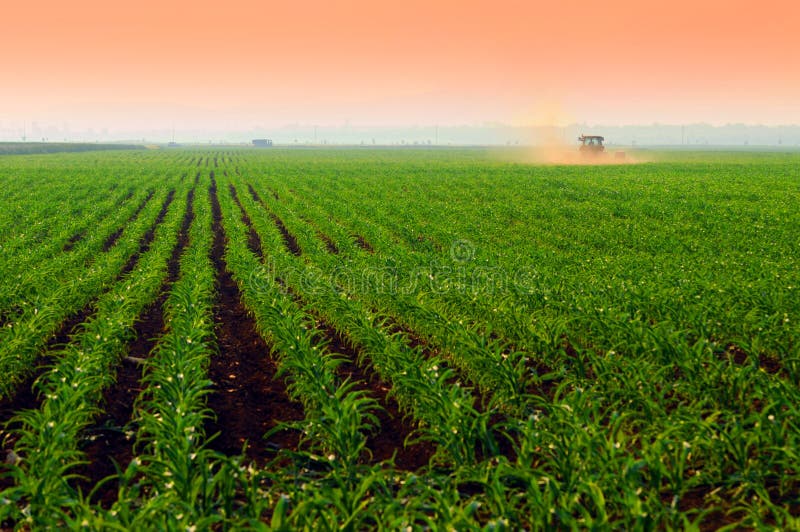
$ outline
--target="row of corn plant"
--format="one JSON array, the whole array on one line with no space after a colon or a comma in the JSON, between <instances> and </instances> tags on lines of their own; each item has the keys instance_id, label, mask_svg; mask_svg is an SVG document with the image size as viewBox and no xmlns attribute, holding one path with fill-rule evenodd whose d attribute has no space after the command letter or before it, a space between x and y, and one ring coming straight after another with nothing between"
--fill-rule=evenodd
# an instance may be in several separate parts
<instances>
[{"instance_id":1,"label":"row of corn plant","mask_svg":"<svg viewBox=\"0 0 800 532\"><path fill-rule=\"evenodd\" d=\"M255 511L254 507L241 507L234 504L243 483L238 480L242 473L237 463L209 449L204 427L207 419L214 414L205 405L212 384L207 375L209 360L214 354L213 309L215 276L210 256L212 236L209 204L204 195L196 194L189 243L180 261L180 277L172 286L164 308L166 330L142 368L144 389L137 399L135 422L138 426L135 457L122 474L118 501L106 512L98 511L92 523L96 528L119 527L126 529L184 529L226 526L233 519L240 523Z\"/></svg>"},{"instance_id":2,"label":"row of corn plant","mask_svg":"<svg viewBox=\"0 0 800 532\"><path fill-rule=\"evenodd\" d=\"M9 396L31 373L36 359L52 335L56 333L64 321L84 308L95 298L111 287L133 253L137 251L144 233L153 225L164 202L163 195L160 201L152 201L139 218L125 229L116 245L106 253L99 254L89 266L79 265L58 273L66 276L56 287L33 305L28 306L18 320L0 329L0 395Z\"/></svg>"},{"instance_id":3,"label":"row of corn plant","mask_svg":"<svg viewBox=\"0 0 800 532\"><path fill-rule=\"evenodd\" d=\"M352 255L344 265L339 256L332 255L323 247L322 242L310 227L298 220L294 212L275 201L269 201L269 208L275 210L294 233L305 253L330 279L338 279L356 297L372 308L379 308L398 324L412 331L431 345L448 364L462 372L469 381L506 408L522 408L520 401L533 381L537 381L538 375L528 375L528 358L525 353L510 348L506 340L502 338L493 338L487 332L460 320L454 320L439 313L437 309L384 284L388 281L386 268L378 270L366 260L358 261L364 254ZM256 190L258 196L263 199L266 195Z\"/></svg>"},{"instance_id":4,"label":"row of corn plant","mask_svg":"<svg viewBox=\"0 0 800 532\"><path fill-rule=\"evenodd\" d=\"M793 417L778 415L770 408L765 414L759 405L770 404L783 413L793 394L786 386L786 381L759 371L758 357L750 357L746 367L737 368L731 357L712 342L700 342L664 320L655 327L642 316L633 321L623 317L619 323L625 326L616 336L580 333L552 313L555 308L574 317L581 307L590 308L591 302L569 301L569 295L584 294L596 298L598 294L564 283L554 289L547 286L547 279L532 279L536 284L523 293L535 296L547 312L528 310L512 297L499 301L489 293L476 295L455 290L421 293L422 308L432 308L452 321L462 319L471 325L489 321L479 332L493 331L501 337L517 328L511 343L523 346L543 363L559 369L555 400L538 408L537 417L549 419L567 408L585 408L579 399L581 389L591 394L593 405L602 413L624 410L631 411L619 424L629 436L623 441L611 442L625 452L636 455L637 447L644 445L648 450L647 456L639 458L646 467L655 467L670 447L684 448L684 442L693 447L692 467L669 466L661 478L688 479L689 490L704 484L731 496L733 500L742 500L744 485L738 479L751 477L732 472L724 473L715 467L698 467L699 463L711 464L707 453L688 436L675 444L658 443L671 439L666 428L683 417L707 416L715 411L724 412L718 431L739 435L731 440L731 455L749 457L741 463L772 476L787 462L788 454L780 452L771 460L753 460L766 454L764 448L786 441ZM661 499L668 493L670 502L680 484L660 481L651 484L646 491L650 500L650 513L663 523L666 515ZM763 427L768 424L778 429L775 435L748 445L748 453L737 452L735 445L744 445L741 433L735 431L744 421L744 426ZM280 185L278 180L269 180L284 202L294 196L306 202L306 213L313 212L315 205L306 194L285 194L281 187L299 189L298 182ZM760 497L755 507L773 513L788 492L769 488L769 498ZM595 310L588 324L617 324L608 319L616 314L607 307ZM366 269L369 265L336 256L332 261L347 261L336 278L340 281L348 271ZM581 439L569 438L569 448L575 449L572 455L584 454ZM321 246L306 242L302 249L310 256ZM571 519L578 507L564 513L561 519ZM567 481L564 493L574 495L574 487ZM784 486L793 485L793 476L784 475ZM315 222L323 227L326 217L314 215ZM589 338L568 346L564 338L576 339ZM304 230L293 229L303 245ZM340 196L330 195L339 204L349 203ZM604 430L604 414L600 414L598 430ZM329 194L327 187L318 187L319 195ZM626 506L620 503L617 507L616 519ZM285 224L292 224L291 215L284 214ZM677 492L677 502L681 501L686 492ZM379 255L373 258L379 266L383 257ZM524 431L516 426L515 430L524 437ZM756 412L736 415L755 408ZM544 468L556 470L555 463ZM633 492L642 487L633 483ZM688 471L697 472L691 478Z\"/></svg>"},{"instance_id":5,"label":"row of corn plant","mask_svg":"<svg viewBox=\"0 0 800 532\"><path fill-rule=\"evenodd\" d=\"M29 159L4 159L0 165L0 179L5 179L2 195L5 208L0 215L0 247L4 252L0 260L0 271L5 271L6 267L19 267L25 263L36 264L36 259L43 260L56 256L65 246L74 244L73 238L93 233L97 221L108 216L107 207L120 205L127 209L136 204L143 189L139 184L144 180L150 183L152 188L160 188L175 176L175 166L159 160L139 167L128 154L117 154L97 160L87 154L63 154Z\"/></svg>"},{"instance_id":6,"label":"row of corn plant","mask_svg":"<svg viewBox=\"0 0 800 532\"><path fill-rule=\"evenodd\" d=\"M548 284L567 279L565 297L541 299L538 288L508 293L531 313L545 305L552 313L562 311L558 303L574 301L575 291L589 296L589 308L626 306L636 296L636 308L648 321L668 320L683 328L737 343L747 350L768 351L780 358L791 353L797 341L792 325L797 307L792 293L797 283L795 259L778 245L765 246L759 234L769 225L776 235L786 235L792 207L783 191L790 183L757 167L710 167L721 174L710 173L707 166L695 165L669 177L669 194L664 198L652 195L650 171L632 174L636 167L596 169L593 181L572 171L535 169L537 198L521 189L520 168L492 168L492 178L461 179L461 188L447 190L457 175L441 175L447 186L421 178L417 184L401 175L385 184L387 195L403 203L416 196L419 186L428 186L429 204L410 211L351 187L357 193L351 201L362 202L380 224L391 218L409 226L409 231L447 248L454 239L469 239L477 248L473 266L487 266L509 277L523 266ZM775 197L775 213L766 217L760 209L765 197ZM324 189L313 190L313 184L302 190L307 201L307 190L320 199L333 204ZM475 227L474 200L484 200L480 226ZM719 217L706 217L703 210L716 201L722 211ZM573 322L571 337L583 334L581 320ZM514 209L522 200L536 204L536 209ZM572 218L579 207L586 220L576 223ZM736 180L749 172L758 172L744 184ZM773 168L779 176L786 163L779 160ZM507 231L508 223L531 231ZM756 221L752 224L737 225L745 216ZM761 249L764 258L752 257L752 249ZM413 212L416 223L409 223L409 212ZM491 310L492 297L482 311ZM399 185L409 190L398 196ZM686 195L696 196L696 200L686 201ZM414 253L424 259L429 253ZM737 234L725 229L735 226ZM770 271L767 279L759 272ZM676 253L686 247L687 254ZM412 249L426 250L415 244Z\"/></svg>"},{"instance_id":7,"label":"row of corn plant","mask_svg":"<svg viewBox=\"0 0 800 532\"><path fill-rule=\"evenodd\" d=\"M418 297L424 297L424 310L435 309L444 319L431 320L429 316L422 315L421 324L465 324L484 338L489 334L510 340L512 346L527 352L547 366L570 366L569 357L565 357L565 339L571 339L575 348L588 343L601 353L611 350L620 350L620 345L626 344L625 353L631 355L626 346L635 347L638 342L652 356L652 350L680 350L691 352L696 351L697 334L682 334L678 324L662 317L656 325L642 326L647 318L639 309L648 306L644 297L628 303L628 308L636 306L634 311L616 310L612 304L595 310L590 301L585 301L585 287L564 283L556 290L535 279L536 285L528 288L544 295L540 298L546 305L549 299L552 305L563 307L562 315L571 316L568 320L537 308L526 307L506 296L499 300L490 293L472 293L455 284L448 286L449 277L445 274L443 282L431 283L435 289L431 292L418 292ZM718 339L707 342L702 337L714 337L714 332L700 332L699 344L709 343L709 349L715 348L720 354L724 351ZM622 290L625 297L635 297L637 291ZM692 319L700 328L705 318ZM595 330L594 324L614 327ZM615 331L625 332L625 336L610 336ZM404 256L402 263L414 264ZM794 360L788 356L780 356L788 362ZM784 316L777 316L785 322L791 321ZM576 323L583 332L575 333ZM791 377L794 371L790 364L789 371ZM416 302L412 300L410 304L412 310ZM575 371L585 371L579 365ZM570 302L567 306L563 303L564 299Z\"/></svg>"},{"instance_id":8,"label":"row of corn plant","mask_svg":"<svg viewBox=\"0 0 800 532\"><path fill-rule=\"evenodd\" d=\"M406 475L394 472L390 469L333 467L325 457L311 454L311 466L304 462L293 474L294 481L284 473L267 474L277 501L272 516L273 525L312 527L326 526L365 527L383 526L396 527L402 523L415 524L426 521L440 525L470 522L468 517L472 512L467 508L443 515L430 510L431 499L442 487L436 484L412 482L415 508L412 512L380 513L372 510L372 505L383 508L388 507L396 492L405 490ZM376 349L372 363L389 369L381 375L395 385L394 394L400 389L399 399L413 415L425 412L417 438L438 444L438 460L451 466L457 462L464 464L475 460L476 448L493 449L496 443L487 427L488 413L480 414L472 408L474 399L468 390L458 385L448 386L453 373L439 368L435 360L425 361L416 349L414 357L404 363L398 359L408 357L409 347L396 335L379 332L371 337L371 348ZM287 260L285 269L279 267L272 269L258 263L252 253L246 252L250 259L249 274L243 286L273 305L278 301L285 286L292 286L293 294L305 297L292 272L292 265ZM253 220L254 225L262 230L264 249L290 260L279 234L263 216ZM334 326L346 323L353 326L354 308L330 307L323 297L306 302L317 311L326 307L338 315L350 314L341 321L331 322ZM362 322L361 334L373 333L377 324L370 318ZM458 490L449 489L454 507L463 502ZM289 338L290 352L302 350L297 338ZM346 404L346 398L335 393L330 399ZM239 237L241 250L245 251L244 232ZM332 405L339 412L343 407L334 401ZM345 301L337 292L335 301ZM319 469L328 467L325 474L318 473ZM259 207L248 202L251 210ZM370 337L363 345L370 346ZM276 322L288 320L275 317ZM298 475L303 482L298 486Z\"/></svg>"},{"instance_id":9,"label":"row of corn plant","mask_svg":"<svg viewBox=\"0 0 800 532\"><path fill-rule=\"evenodd\" d=\"M425 357L419 347L411 347L409 338L403 333L390 331L383 316L363 306L360 301L341 289L320 270L313 265L304 263L285 251L280 234L266 211L251 198L241 194L242 203L246 205L254 226L264 242L271 242L264 247L275 250L269 257L270 264L254 270L251 283L269 287L275 283L274 279L277 274L333 327L359 349L361 359L358 363L371 365L383 379L392 385L391 393L397 400L399 405L419 422L420 438L437 444L437 460L451 464L467 463L474 459L477 453L495 454L497 443L489 427L490 409L481 412L476 408L474 396L469 388L453 382L456 376L439 357Z\"/></svg>"},{"instance_id":10,"label":"row of corn plant","mask_svg":"<svg viewBox=\"0 0 800 532\"><path fill-rule=\"evenodd\" d=\"M75 468L86 460L80 448L81 433L98 413L104 390L113 385L116 373L114 369L124 355L127 342L131 339L133 324L144 308L156 299L165 277L169 256L177 241L178 226L184 214L185 202L173 202L164 222L156 228L153 242L134 268L97 301L95 314L83 324L63 351L56 354L54 366L37 380L36 387L43 399L40 409L21 411L12 419L15 463L10 466L10 475L14 485L0 494L5 503L0 509L0 520L10 519L22 525L40 528L77 525L86 509L85 496L72 485Z\"/></svg>"},{"instance_id":11,"label":"row of corn plant","mask_svg":"<svg viewBox=\"0 0 800 532\"><path fill-rule=\"evenodd\" d=\"M314 319L303 309L298 307L291 297L274 279L258 278L258 272L264 272L263 264L247 247L246 229L242 220L238 219L235 205L230 194L222 194L221 201L225 229L228 236L225 257L234 278L241 288L243 301L253 314L260 333L270 340L279 370L276 376L285 376L289 382L288 390L291 397L303 403L306 418L301 421L282 425L275 430L298 429L302 434L299 450L290 453L297 469L294 488L283 487L273 491L274 507L269 509L273 526L314 527L326 523L355 528L375 526L374 517L363 511L370 500L369 493L382 487L380 467L364 465L367 435L379 428L375 410L379 407L376 400L357 388L359 383L337 377L336 370L343 358L328 351L327 342L321 338ZM272 477L269 481L279 485L283 475ZM299 478L307 486L297 491L296 482ZM268 253L279 249L267 246Z\"/></svg>"},{"instance_id":12,"label":"row of corn plant","mask_svg":"<svg viewBox=\"0 0 800 532\"><path fill-rule=\"evenodd\" d=\"M279 375L286 375L290 382L289 394L303 403L307 418L302 424L310 443L320 441L327 455L336 457L331 461L339 467L354 468L365 449L366 434L373 430L376 420L371 411L378 407L373 399L368 397L361 391L353 390L355 382L343 382L337 377L336 369L342 360L338 355L329 352L313 319L306 311L298 307L292 299L273 279L260 285L262 289L255 291L251 282L253 273L264 269L257 257L247 249L244 223L236 219L236 208L230 194L223 194L220 202L223 212L228 240L226 258L234 278L241 287L243 300L255 317L259 332L270 340L278 361ZM267 247L268 254L276 252L281 248Z\"/></svg>"},{"instance_id":13,"label":"row of corn plant","mask_svg":"<svg viewBox=\"0 0 800 532\"><path fill-rule=\"evenodd\" d=\"M62 230L66 225L80 224L80 214L87 214L84 208L98 192L113 196L115 185L97 169L78 164L67 170L63 165L31 164L31 159L4 159L0 164L0 173L6 185L1 194L5 208L0 215L0 243L4 251L16 252L25 248L39 246L46 248L55 245L59 237L63 237L62 245L70 235L64 235ZM98 183L102 183L102 187L98 188Z\"/></svg>"},{"instance_id":14,"label":"row of corn plant","mask_svg":"<svg viewBox=\"0 0 800 532\"><path fill-rule=\"evenodd\" d=\"M95 260L102 251L104 243L115 231L124 226L140 203L147 197L148 191L143 188L138 195L125 203L122 209L111 202L107 202L99 208L106 208L108 215L91 221L92 232L86 229L82 239L75 243L75 247L67 251L58 246L58 253L53 252L51 257L35 248L26 253L15 253L14 256L19 257L21 261L13 268L5 268L7 275L0 287L0 313L3 317L3 323L7 327L24 316L26 309L31 307L36 308L38 302L44 299L70 276L77 275ZM69 229L75 236L74 229ZM89 204L83 207L88 208Z\"/></svg>"},{"instance_id":15,"label":"row of corn plant","mask_svg":"<svg viewBox=\"0 0 800 532\"><path fill-rule=\"evenodd\" d=\"M45 218L41 221L50 226L52 233L33 245L24 238L19 238L6 242L3 247L4 259L0 261L0 268L13 278L42 262L52 259L63 251L78 245L75 241L90 234L90 231L114 212L128 209L138 202L134 196L134 189L114 187L114 190L88 189L92 193L82 195L74 191L62 199L67 203L60 211ZM3 280L3 288L11 280L7 278ZM98 193L106 195L97 198Z\"/></svg>"}]
</instances>

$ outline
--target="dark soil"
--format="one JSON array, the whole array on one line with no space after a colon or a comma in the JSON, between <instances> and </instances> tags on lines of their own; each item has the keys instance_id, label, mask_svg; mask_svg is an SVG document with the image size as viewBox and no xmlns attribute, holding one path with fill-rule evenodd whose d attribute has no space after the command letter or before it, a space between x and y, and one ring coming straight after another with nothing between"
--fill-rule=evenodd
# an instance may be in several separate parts
<instances>
[{"instance_id":1,"label":"dark soil","mask_svg":"<svg viewBox=\"0 0 800 532\"><path fill-rule=\"evenodd\" d=\"M194 217L194 213L193 209L195 189L193 188L187 193L186 206L186 212L179 231L177 245L173 250L168 263L168 273L167 284L170 285L178 279L180 272L180 258L183 252L188 245L189 241L189 233Z\"/></svg>"},{"instance_id":2,"label":"dark soil","mask_svg":"<svg viewBox=\"0 0 800 532\"><path fill-rule=\"evenodd\" d=\"M333 241L330 237L321 232L322 231L317 230L317 234L320 239L325 243L327 251L332 254L339 254L340 251L337 245Z\"/></svg>"},{"instance_id":3,"label":"dark soil","mask_svg":"<svg viewBox=\"0 0 800 532\"><path fill-rule=\"evenodd\" d=\"M252 222L241 203L238 197L236 189L233 184L229 184L229 190L234 200L239 209L242 221L248 229L248 249L260 258L263 258L263 250L261 240L258 234L253 227Z\"/></svg>"},{"instance_id":4,"label":"dark soil","mask_svg":"<svg viewBox=\"0 0 800 532\"><path fill-rule=\"evenodd\" d=\"M702 485L689 489L681 496L677 502L677 511L684 513L694 510L702 510L707 507L706 496L717 488L710 485ZM703 531L709 531L716 530L724 526L734 524L745 516L742 511L735 511L731 513L726 513L721 507L705 515L699 524L699 529ZM667 492L663 492L660 496L662 502L665 506L672 505L673 495Z\"/></svg>"},{"instance_id":5,"label":"dark soil","mask_svg":"<svg viewBox=\"0 0 800 532\"><path fill-rule=\"evenodd\" d=\"M306 223L314 228L318 238L324 242L328 253L337 255L341 252L338 247L335 243L329 236L322 232L314 221L306 217L302 216L300 218Z\"/></svg>"},{"instance_id":6,"label":"dark soil","mask_svg":"<svg viewBox=\"0 0 800 532\"><path fill-rule=\"evenodd\" d=\"M102 250L104 252L108 252L114 245L122 234L124 227L130 224L137 219L139 215L152 198L154 195L154 191L150 191L148 194L137 207L135 211L128 218L123 226L119 228L107 238L103 245Z\"/></svg>"},{"instance_id":7,"label":"dark soil","mask_svg":"<svg viewBox=\"0 0 800 532\"><path fill-rule=\"evenodd\" d=\"M293 255L298 256L302 255L302 251L295 236L290 233L281 219L276 214L271 211L252 186L253 185L248 184L248 188L254 200L260 204L269 214L282 236L286 247ZM277 192L272 191L273 196L278 200Z\"/></svg>"},{"instance_id":8,"label":"dark soil","mask_svg":"<svg viewBox=\"0 0 800 532\"><path fill-rule=\"evenodd\" d=\"M135 268L141 255L147 252L154 239L156 229L163 221L174 198L175 190L171 189L167 196L156 219L147 231L143 236L140 241L139 249L131 256L126 264L121 271L117 278L119 280Z\"/></svg>"},{"instance_id":9,"label":"dark soil","mask_svg":"<svg viewBox=\"0 0 800 532\"><path fill-rule=\"evenodd\" d=\"M107 252L115 245L122 233L125 227L120 227L111 234L104 242L102 248L102 252Z\"/></svg>"},{"instance_id":10,"label":"dark soil","mask_svg":"<svg viewBox=\"0 0 800 532\"><path fill-rule=\"evenodd\" d=\"M281 232L286 247L289 252L296 256L300 256L302 252L297 241L296 237L289 232L281 219L273 213L269 213L279 231Z\"/></svg>"},{"instance_id":11,"label":"dark soil","mask_svg":"<svg viewBox=\"0 0 800 532\"><path fill-rule=\"evenodd\" d=\"M17 387L16 394L12 397L0 400L0 491L12 485L11 479L3 476L7 454L13 449L17 439L9 433L19 426L14 423L8 423L14 415L23 410L36 409L40 407L42 399L33 389L33 384L49 367L53 362L52 356L44 356L37 361L35 370L27 380Z\"/></svg>"},{"instance_id":12,"label":"dark soil","mask_svg":"<svg viewBox=\"0 0 800 532\"><path fill-rule=\"evenodd\" d=\"M63 251L67 252L72 250L76 244L85 238L86 234L89 231L85 229L71 236L63 247Z\"/></svg>"},{"instance_id":13,"label":"dark soil","mask_svg":"<svg viewBox=\"0 0 800 532\"><path fill-rule=\"evenodd\" d=\"M126 195L122 198L118 204L119 207L129 200L134 196L134 188L131 188Z\"/></svg>"},{"instance_id":14,"label":"dark soil","mask_svg":"<svg viewBox=\"0 0 800 532\"><path fill-rule=\"evenodd\" d=\"M767 373L775 375L776 374L781 374L785 377L785 373L783 365L781 361L768 355L762 354L759 355L759 366L764 369Z\"/></svg>"},{"instance_id":15,"label":"dark soil","mask_svg":"<svg viewBox=\"0 0 800 532\"><path fill-rule=\"evenodd\" d=\"M59 331L50 338L47 344L46 350L51 353L37 360L36 369L28 380L20 386L15 397L0 402L0 422L10 418L13 413L26 408L39 408L41 400L31 389L33 383L46 369L52 358L51 354L60 347L68 343L71 335L77 327L88 319L94 313L95 298L83 308L63 322ZM132 256L123 272L119 274L118 279L133 269L138 261L139 256L147 250L153 238L156 225L162 221L174 194L173 190L169 195L156 222L150 229L143 239L138 252ZM131 222L134 219L153 195L152 191L130 218ZM175 258L176 251L172 253Z\"/></svg>"},{"instance_id":16,"label":"dark soil","mask_svg":"<svg viewBox=\"0 0 800 532\"><path fill-rule=\"evenodd\" d=\"M248 184L248 189L253 199L258 203L266 207L263 201L260 196L251 184ZM238 169L237 172L238 174Z\"/></svg>"},{"instance_id":17,"label":"dark soil","mask_svg":"<svg viewBox=\"0 0 800 532\"><path fill-rule=\"evenodd\" d=\"M242 304L240 292L228 269L224 257L225 236L221 223L221 214L215 181L212 173L212 184L209 190L212 206L214 240L212 250L212 259L217 271L218 298L214 309L215 329L219 353L210 360L209 377L215 384L212 392L208 397L208 405L217 417L206 424L206 432L209 436L218 435L210 444L211 448L229 455L238 455L247 443L246 456L261 466L273 458L278 449L296 449L300 435L294 431L279 431L267 441L263 437L266 432L284 422L300 421L304 418L302 405L289 399L285 384L276 377L277 369L270 356L270 349L256 330L255 323Z\"/></svg>"},{"instance_id":18,"label":"dark soil","mask_svg":"<svg viewBox=\"0 0 800 532\"><path fill-rule=\"evenodd\" d=\"M148 194L143 200L137 207L133 214L128 218L127 223L133 222L139 215L153 197L155 193L152 189Z\"/></svg>"},{"instance_id":19,"label":"dark soil","mask_svg":"<svg viewBox=\"0 0 800 532\"><path fill-rule=\"evenodd\" d=\"M376 432L367 439L367 447L371 453L371 462L376 463L395 457L395 465L398 469L412 471L427 465L436 448L429 442L419 443L408 447L404 445L405 439L413 432L414 427L410 420L401 413L395 400L387 396L391 386L383 381L372 371L366 370L358 365L359 353L343 339L341 335L326 323L318 321L320 329L328 341L329 351L343 355L347 359L338 368L338 374L341 379L347 378L358 383L355 389L364 391L370 396L376 399L383 409L375 412L380 424Z\"/></svg>"},{"instance_id":20,"label":"dark soil","mask_svg":"<svg viewBox=\"0 0 800 532\"><path fill-rule=\"evenodd\" d=\"M141 392L142 367L129 359L125 359L118 368L115 385L105 391L103 401L103 413L85 433L86 439L82 450L86 453L88 463L75 471L84 478L76 484L86 495L101 480L116 473L116 463L122 469L126 468L133 456L133 436L134 428L129 426L133 417L134 402ZM189 230L194 217L193 208L194 188L187 195L186 213L183 218L177 241L167 265L167 276L160 290L160 294L156 301L147 308L134 325L135 337L128 345L127 354L134 359L144 359L149 357L158 340L162 336L165 326L163 312L164 305L169 295L169 289L179 276L181 255L189 243ZM115 480L106 483L94 496L93 502L100 502L104 508L109 508L116 499L119 483Z\"/></svg>"},{"instance_id":21,"label":"dark soil","mask_svg":"<svg viewBox=\"0 0 800 532\"><path fill-rule=\"evenodd\" d=\"M746 352L740 347L734 344L730 344L726 346L725 356L726 354L732 360L734 364L739 365L745 365L748 361L748 356Z\"/></svg>"},{"instance_id":22,"label":"dark soil","mask_svg":"<svg viewBox=\"0 0 800 532\"><path fill-rule=\"evenodd\" d=\"M41 397L33 391L33 384L49 367L54 361L54 355L57 350L69 342L70 336L77 326L85 321L91 315L94 302L92 302L64 322L59 330L48 342L45 349L46 354L38 358L34 364L35 368L31 374L17 389L16 394L12 397L0 400L0 427L17 412L26 409L38 409L41 404Z\"/></svg>"},{"instance_id":23,"label":"dark soil","mask_svg":"<svg viewBox=\"0 0 800 532\"><path fill-rule=\"evenodd\" d=\"M123 471L134 457L133 446L135 427L130 426L133 415L133 405L141 390L142 366L124 359L117 367L116 383L104 392L101 414L92 426L85 430L82 449L86 454L87 463L74 471L82 477L75 485L86 495L104 478L115 475L117 466ZM165 292L156 302L147 309L134 326L136 337L128 346L128 356L142 359L147 358L163 331L163 304L167 296ZM119 484L116 479L105 483L94 495L92 502L99 503L107 509L115 502Z\"/></svg>"},{"instance_id":24,"label":"dark soil","mask_svg":"<svg viewBox=\"0 0 800 532\"><path fill-rule=\"evenodd\" d=\"M410 448L405 448L403 444L406 438L413 430L413 426L400 414L397 403L386 396L390 387L371 373L369 379L355 362L358 358L358 354L337 332L317 316L318 328L322 333L332 351L344 355L348 360L338 367L339 376L343 379L348 377L353 381L359 382L355 389L366 391L368 395L376 398L383 409L375 413L380 424L375 433L368 439L367 446L371 453L371 461L378 462L389 459L396 454L395 463L399 469L415 470L427 464L434 451L433 445L425 444L418 444ZM250 220L239 201L234 186L230 185L230 191L240 210L243 222L252 230ZM249 190L255 201L261 203L260 197L250 185ZM303 302L296 293L290 291L291 296L302 306Z\"/></svg>"},{"instance_id":25,"label":"dark soil","mask_svg":"<svg viewBox=\"0 0 800 532\"><path fill-rule=\"evenodd\" d=\"M723 350L716 351L716 354L719 360L729 362L734 365L743 366L751 364L751 356L744 349L737 345L732 343L728 343ZM758 367L764 371L771 375L775 375L787 379L788 375L781 361L774 357L760 352L757 356Z\"/></svg>"},{"instance_id":26,"label":"dark soil","mask_svg":"<svg viewBox=\"0 0 800 532\"><path fill-rule=\"evenodd\" d=\"M374 249L372 245L361 235L356 234L358 235L354 235L356 242L361 248L369 253L374 253Z\"/></svg>"}]
</instances>

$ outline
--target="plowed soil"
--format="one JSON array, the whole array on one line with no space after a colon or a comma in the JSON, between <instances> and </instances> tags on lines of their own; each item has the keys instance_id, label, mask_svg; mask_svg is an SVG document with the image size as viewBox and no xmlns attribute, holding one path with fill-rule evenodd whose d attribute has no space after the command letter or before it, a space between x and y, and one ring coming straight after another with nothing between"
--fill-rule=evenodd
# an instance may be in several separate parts
<instances>
[{"instance_id":1,"label":"plowed soil","mask_svg":"<svg viewBox=\"0 0 800 532\"><path fill-rule=\"evenodd\" d=\"M210 360L209 377L215 384L213 393L209 395L208 404L217 417L206 425L206 432L209 436L218 435L210 444L211 448L229 455L239 454L246 443L246 457L261 465L274 458L277 449L296 449L300 435L293 431L281 431L273 435L268 441L263 438L264 434L281 423L302 420L304 416L302 406L289 399L284 382L276 377L277 368L270 356L270 348L256 330L255 323L242 304L240 292L228 269L224 256L225 237L221 222L221 214L216 185L212 174L212 185L209 190L212 206L214 240L212 250L212 259L217 271L218 298L214 309L215 329L219 353Z\"/></svg>"},{"instance_id":2,"label":"plowed soil","mask_svg":"<svg viewBox=\"0 0 800 532\"><path fill-rule=\"evenodd\" d=\"M163 310L172 284L178 279L180 256L189 244L188 234L194 216L193 211L194 188L187 193L185 213L176 243L167 265L167 276L163 283L157 300L147 308L134 325L135 337L129 344L127 350L128 356L117 369L116 384L104 392L103 412L94 425L87 430L83 450L87 455L87 463L76 472L84 478L77 485L86 494L102 479L115 474L117 465L123 470L133 457L133 437L135 427L130 426L133 418L133 408L136 398L141 392L142 367L135 361L148 358L165 328ZM95 502L99 502L108 509L116 498L118 482L110 481L95 495Z\"/></svg>"}]
</instances>

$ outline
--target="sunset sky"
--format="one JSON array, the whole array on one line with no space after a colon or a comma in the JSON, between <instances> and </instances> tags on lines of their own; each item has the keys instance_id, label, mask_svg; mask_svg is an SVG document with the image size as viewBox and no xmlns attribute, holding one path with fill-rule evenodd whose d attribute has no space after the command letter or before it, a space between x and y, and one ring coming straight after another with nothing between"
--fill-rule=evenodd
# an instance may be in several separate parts
<instances>
[{"instance_id":1,"label":"sunset sky","mask_svg":"<svg viewBox=\"0 0 800 532\"><path fill-rule=\"evenodd\" d=\"M0 89L0 124L27 121L68 123L74 127L143 127L168 125L229 128L298 123L327 125L347 123L367 126L496 123L523 124L584 122L610 124L686 123L690 122L783 124L800 123L800 1L582 1L548 2L496 0L492 1L250 1L230 0L226 2L50 0L43 2L15 2L4 5L0 45L3 49Z\"/></svg>"}]
</instances>

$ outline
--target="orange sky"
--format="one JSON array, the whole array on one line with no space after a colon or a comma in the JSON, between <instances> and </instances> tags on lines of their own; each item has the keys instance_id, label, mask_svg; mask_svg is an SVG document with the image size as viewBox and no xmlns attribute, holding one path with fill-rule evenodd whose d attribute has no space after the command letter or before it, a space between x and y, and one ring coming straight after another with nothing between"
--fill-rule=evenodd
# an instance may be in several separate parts
<instances>
[{"instance_id":1,"label":"orange sky","mask_svg":"<svg viewBox=\"0 0 800 532\"><path fill-rule=\"evenodd\" d=\"M573 0L538 4L532 1L297 1L232 0L221 2L73 0L5 3L1 33L0 122L33 120L109 126L122 124L163 126L166 121L228 127L295 122L326 124L453 124L499 121L508 123L581 122L612 124L701 122L800 123L800 1L685 1Z\"/></svg>"}]
</instances>

